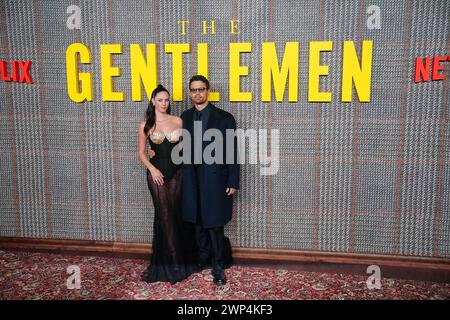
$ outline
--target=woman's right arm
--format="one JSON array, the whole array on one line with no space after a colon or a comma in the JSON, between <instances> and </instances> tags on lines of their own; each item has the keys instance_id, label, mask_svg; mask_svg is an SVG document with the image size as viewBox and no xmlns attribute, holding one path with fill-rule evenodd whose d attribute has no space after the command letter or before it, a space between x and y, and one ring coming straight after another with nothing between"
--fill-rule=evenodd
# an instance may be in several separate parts
<instances>
[{"instance_id":1,"label":"woman's right arm","mask_svg":"<svg viewBox=\"0 0 450 320\"><path fill-rule=\"evenodd\" d=\"M145 150L146 150L147 137L146 136L144 132L144 129L145 123L141 123L139 126L138 133L138 156L140 160L144 165L147 169L151 170L153 166L149 161L147 158Z\"/></svg>"},{"instance_id":2,"label":"woman's right arm","mask_svg":"<svg viewBox=\"0 0 450 320\"><path fill-rule=\"evenodd\" d=\"M147 137L145 133L144 132L145 122L144 122L139 125L138 134L138 155L139 159L150 172L152 176L154 182L161 185L163 184L163 176L159 170L154 166L152 165L148 159L145 151L146 147Z\"/></svg>"}]
</instances>

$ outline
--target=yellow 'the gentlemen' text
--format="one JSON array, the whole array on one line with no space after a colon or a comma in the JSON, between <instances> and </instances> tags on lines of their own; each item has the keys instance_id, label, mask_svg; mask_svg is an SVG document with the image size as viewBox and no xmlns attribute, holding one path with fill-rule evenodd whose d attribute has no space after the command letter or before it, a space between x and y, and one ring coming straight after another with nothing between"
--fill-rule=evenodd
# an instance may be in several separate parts
<instances>
[{"instance_id":1,"label":"yellow 'the gentlemen' text","mask_svg":"<svg viewBox=\"0 0 450 320\"><path fill-rule=\"evenodd\" d=\"M299 76L299 50L300 44L296 42L286 42L284 48L284 52L278 55L275 43L271 42L263 42L261 48L261 101L266 102L273 101L272 88L277 102L283 102L287 90L287 102L298 102ZM351 102L354 88L360 102L370 102L371 92L372 62L372 54L373 44L371 40L363 40L361 48L361 56L359 60L353 41L343 41L341 97L341 102ZM145 56L140 44L130 44L130 51L131 101L142 101L142 88L149 98L158 81L157 49L156 44L147 44ZM90 50L87 46L81 43L73 43L66 49L67 88L70 99L75 102L93 101L93 75L88 72L80 72L80 66L92 63L92 58ZM331 102L333 98L332 92L320 92L320 78L329 75L329 66L320 63L321 55L330 55L333 50L333 41L314 41L309 43L308 78L308 102ZM252 92L241 90L241 80L250 75L252 70L251 66L242 65L241 55L253 53L253 43L230 43L228 61L222 61L229 66L229 101L236 102L251 102L253 98ZM102 101L126 101L125 88L114 90L114 78L121 77L121 69L114 66L113 55L122 55L122 44L100 44L100 54ZM184 79L184 56L191 53L191 45L187 43L164 44L164 52L171 55L172 61L172 70L163 70L172 74L172 100L177 101L183 101L185 97L183 88L187 87L187 79ZM197 43L197 74L201 74L207 77L210 73L208 62L208 43ZM220 101L220 92L210 92L209 101ZM209 81L215 83L213 76Z\"/></svg>"}]
</instances>

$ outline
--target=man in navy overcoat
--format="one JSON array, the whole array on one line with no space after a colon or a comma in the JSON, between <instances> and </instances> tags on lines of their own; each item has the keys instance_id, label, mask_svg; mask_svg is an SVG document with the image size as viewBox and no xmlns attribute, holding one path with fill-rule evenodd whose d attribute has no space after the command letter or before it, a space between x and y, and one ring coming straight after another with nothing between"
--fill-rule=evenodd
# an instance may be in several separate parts
<instances>
[{"instance_id":1,"label":"man in navy overcoat","mask_svg":"<svg viewBox=\"0 0 450 320\"><path fill-rule=\"evenodd\" d=\"M239 165L237 161L237 140L235 136L229 136L232 141L227 141L227 129L236 130L236 122L232 114L216 107L208 101L208 95L210 91L210 83L204 76L196 75L191 78L189 84L190 96L194 106L182 113L183 128L190 133L191 141L191 161L184 161L182 167L182 214L185 221L195 224L197 245L199 249L199 267L201 271L208 263L208 259L211 255L212 271L215 284L222 285L227 282L223 271L224 265L224 226L232 219L232 208L233 196L239 187ZM208 141L204 141L198 136L203 134L209 129L215 129L215 134L220 133L223 139L221 144L215 144L220 147L210 153L216 160L212 163L203 157L205 149L209 144L215 142L215 137ZM210 145L209 152L213 149Z\"/></svg>"}]
</instances>

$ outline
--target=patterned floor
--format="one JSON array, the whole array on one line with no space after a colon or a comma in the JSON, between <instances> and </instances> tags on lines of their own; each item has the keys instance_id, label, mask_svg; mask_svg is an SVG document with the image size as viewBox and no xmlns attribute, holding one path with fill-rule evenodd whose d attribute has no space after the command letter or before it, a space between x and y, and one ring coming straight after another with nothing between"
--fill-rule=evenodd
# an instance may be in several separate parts
<instances>
[{"instance_id":1,"label":"patterned floor","mask_svg":"<svg viewBox=\"0 0 450 320\"><path fill-rule=\"evenodd\" d=\"M369 299L373 300L384 299L409 299L414 300L429 299L450 300L450 284L408 280L382 279L380 289L368 289L366 283L367 277L355 275L334 274L236 266L226 270L228 283L220 288L214 285L209 270L195 274L178 284L158 283L148 284L140 281L140 274L145 268L147 262L143 260L96 257L57 255L57 254L4 251L0 250L0 300L21 299L121 299L125 300L146 299L228 300L233 299L317 299L328 300ZM68 289L67 280L71 275L67 272L68 266L79 266L81 280L80 288Z\"/></svg>"}]
</instances>

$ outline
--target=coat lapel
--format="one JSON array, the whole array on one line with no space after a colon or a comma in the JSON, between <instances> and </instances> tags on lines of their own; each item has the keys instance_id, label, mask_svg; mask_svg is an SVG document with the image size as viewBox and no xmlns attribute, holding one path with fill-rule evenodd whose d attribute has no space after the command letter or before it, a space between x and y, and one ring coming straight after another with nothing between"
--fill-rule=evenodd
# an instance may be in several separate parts
<instances>
[{"instance_id":1,"label":"coat lapel","mask_svg":"<svg viewBox=\"0 0 450 320\"><path fill-rule=\"evenodd\" d=\"M187 110L185 119L184 128L187 130L193 135L193 119L194 107L188 110Z\"/></svg>"},{"instance_id":2,"label":"coat lapel","mask_svg":"<svg viewBox=\"0 0 450 320\"><path fill-rule=\"evenodd\" d=\"M214 105L210 103L211 111L206 128L206 130L213 128L217 128L217 109Z\"/></svg>"}]
</instances>

